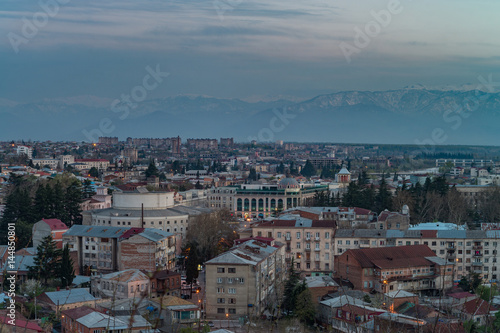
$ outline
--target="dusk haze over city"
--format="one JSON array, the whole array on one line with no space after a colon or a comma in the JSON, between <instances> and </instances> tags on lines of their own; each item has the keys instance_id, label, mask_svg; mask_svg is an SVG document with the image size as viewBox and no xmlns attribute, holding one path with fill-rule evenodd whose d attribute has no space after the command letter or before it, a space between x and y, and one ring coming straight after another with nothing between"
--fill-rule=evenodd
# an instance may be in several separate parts
<instances>
[{"instance_id":1,"label":"dusk haze over city","mask_svg":"<svg viewBox=\"0 0 500 333\"><path fill-rule=\"evenodd\" d=\"M187 1L4 0L0 5L0 174L0 332L40 333L191 333L330 332L361 333L491 333L500 331L500 277L497 266L500 237L500 42L498 38L500 3L493 1L448 0L272 1L225 0Z\"/></svg>"}]
</instances>

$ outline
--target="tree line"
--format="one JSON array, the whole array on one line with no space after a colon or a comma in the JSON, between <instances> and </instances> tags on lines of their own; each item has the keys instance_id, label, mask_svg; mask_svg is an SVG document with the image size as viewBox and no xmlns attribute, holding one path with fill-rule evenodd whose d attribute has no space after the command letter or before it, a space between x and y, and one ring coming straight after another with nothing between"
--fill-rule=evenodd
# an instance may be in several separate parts
<instances>
[{"instance_id":1,"label":"tree line","mask_svg":"<svg viewBox=\"0 0 500 333\"><path fill-rule=\"evenodd\" d=\"M75 224L81 224L81 203L83 198L90 197L93 193L89 182L83 185L79 180L68 174L59 175L51 179L43 180L11 174L10 183L7 190L7 195L5 199L5 208L0 223L1 230L6 230L9 223L16 223L17 248L28 247L31 241L33 224L43 219L59 219L69 227ZM6 232L0 235L0 242L6 245L7 239Z\"/></svg>"}]
</instances>

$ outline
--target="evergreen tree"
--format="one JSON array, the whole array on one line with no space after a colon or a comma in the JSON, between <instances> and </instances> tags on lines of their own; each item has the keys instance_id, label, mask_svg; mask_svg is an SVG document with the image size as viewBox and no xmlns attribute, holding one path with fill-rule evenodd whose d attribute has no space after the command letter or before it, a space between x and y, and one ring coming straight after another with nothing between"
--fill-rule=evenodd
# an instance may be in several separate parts
<instances>
[{"instance_id":1,"label":"evergreen tree","mask_svg":"<svg viewBox=\"0 0 500 333\"><path fill-rule=\"evenodd\" d=\"M86 179L85 179L83 183L83 189L82 193L84 198L88 198L92 197L95 193L93 189L92 183L90 180Z\"/></svg>"},{"instance_id":2,"label":"evergreen tree","mask_svg":"<svg viewBox=\"0 0 500 333\"><path fill-rule=\"evenodd\" d=\"M298 292L296 300L295 313L299 319L309 325L315 324L314 323L316 312L315 306L312 300L312 295L310 290L306 287L305 280L301 287L298 288L297 292ZM300 289L304 289L300 292L299 291Z\"/></svg>"},{"instance_id":3,"label":"evergreen tree","mask_svg":"<svg viewBox=\"0 0 500 333\"><path fill-rule=\"evenodd\" d=\"M38 221L44 218L52 218L52 205L53 203L52 190L48 184L40 184L36 191L33 204L33 216L36 221Z\"/></svg>"},{"instance_id":4,"label":"evergreen tree","mask_svg":"<svg viewBox=\"0 0 500 333\"><path fill-rule=\"evenodd\" d=\"M255 168L251 168L249 174L248 178L246 179L256 181L258 178Z\"/></svg>"},{"instance_id":5,"label":"evergreen tree","mask_svg":"<svg viewBox=\"0 0 500 333\"><path fill-rule=\"evenodd\" d=\"M316 170L315 168L309 160L307 160L305 166L302 168L301 173L304 177L308 177L309 178L315 175L316 175Z\"/></svg>"},{"instance_id":6,"label":"evergreen tree","mask_svg":"<svg viewBox=\"0 0 500 333\"><path fill-rule=\"evenodd\" d=\"M188 255L186 263L186 283L190 284L191 286L191 293L192 291L192 285L198 277L199 273L198 268L199 263L200 265L200 260L199 260L196 247L194 243L190 243Z\"/></svg>"},{"instance_id":7,"label":"evergreen tree","mask_svg":"<svg viewBox=\"0 0 500 333\"><path fill-rule=\"evenodd\" d=\"M66 189L66 193L64 203L66 213L64 219L60 218L64 223L70 227L74 224L81 224L81 208L80 204L82 200L82 194L81 183L75 179L69 185Z\"/></svg>"},{"instance_id":8,"label":"evergreen tree","mask_svg":"<svg viewBox=\"0 0 500 333\"><path fill-rule=\"evenodd\" d=\"M56 244L53 240L51 234L43 239L41 243L37 246L37 253L33 260L34 264L33 266L29 267L29 273L32 278L40 280L43 279L44 285L48 285L47 284L48 279L52 277L57 276L60 265L61 254L62 254L61 250L57 249Z\"/></svg>"},{"instance_id":9,"label":"evergreen tree","mask_svg":"<svg viewBox=\"0 0 500 333\"><path fill-rule=\"evenodd\" d=\"M59 268L57 271L59 277L63 288L70 286L72 282L75 277L75 271L73 267L73 260L70 256L69 248L67 243L63 249L60 263Z\"/></svg>"},{"instance_id":10,"label":"evergreen tree","mask_svg":"<svg viewBox=\"0 0 500 333\"><path fill-rule=\"evenodd\" d=\"M297 293L296 295L297 287L300 282L299 274L295 271L293 258L291 264L289 271L289 275L284 287L284 294L283 303L282 307L285 312L291 315L295 309L296 303L296 299Z\"/></svg>"},{"instance_id":11,"label":"evergreen tree","mask_svg":"<svg viewBox=\"0 0 500 333\"><path fill-rule=\"evenodd\" d=\"M158 176L159 174L159 172L153 160L150 160L150 163L146 171L145 172L145 176L148 178L152 176Z\"/></svg>"},{"instance_id":12,"label":"evergreen tree","mask_svg":"<svg viewBox=\"0 0 500 333\"><path fill-rule=\"evenodd\" d=\"M379 213L386 209L391 210L392 210L392 196L387 187L387 184L384 176L383 176L380 182L379 186L379 190L375 198L375 210L378 214Z\"/></svg>"},{"instance_id":13,"label":"evergreen tree","mask_svg":"<svg viewBox=\"0 0 500 333\"><path fill-rule=\"evenodd\" d=\"M89 176L94 178L98 178L99 176L99 170L98 172L97 168L93 167L89 170Z\"/></svg>"},{"instance_id":14,"label":"evergreen tree","mask_svg":"<svg viewBox=\"0 0 500 333\"><path fill-rule=\"evenodd\" d=\"M276 169L276 173L280 174L284 174L285 172L285 167L283 162L281 161L279 165Z\"/></svg>"}]
</instances>

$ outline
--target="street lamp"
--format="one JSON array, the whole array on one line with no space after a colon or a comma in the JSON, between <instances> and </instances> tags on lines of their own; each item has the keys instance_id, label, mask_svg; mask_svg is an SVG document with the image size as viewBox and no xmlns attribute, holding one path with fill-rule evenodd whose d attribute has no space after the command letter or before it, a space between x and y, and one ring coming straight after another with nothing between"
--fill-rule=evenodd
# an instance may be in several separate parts
<instances>
[{"instance_id":1,"label":"street lamp","mask_svg":"<svg viewBox=\"0 0 500 333\"><path fill-rule=\"evenodd\" d=\"M228 330L229 328L229 315L227 312L226 315L228 326Z\"/></svg>"}]
</instances>

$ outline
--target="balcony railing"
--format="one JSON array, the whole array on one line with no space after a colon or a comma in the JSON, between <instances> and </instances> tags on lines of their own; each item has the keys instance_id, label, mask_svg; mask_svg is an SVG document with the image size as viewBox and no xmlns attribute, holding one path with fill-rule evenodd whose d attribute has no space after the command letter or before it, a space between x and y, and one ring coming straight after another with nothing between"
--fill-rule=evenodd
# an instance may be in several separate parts
<instances>
[{"instance_id":1,"label":"balcony railing","mask_svg":"<svg viewBox=\"0 0 500 333\"><path fill-rule=\"evenodd\" d=\"M483 247L479 245L474 245L473 248L475 250L481 250Z\"/></svg>"}]
</instances>

